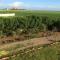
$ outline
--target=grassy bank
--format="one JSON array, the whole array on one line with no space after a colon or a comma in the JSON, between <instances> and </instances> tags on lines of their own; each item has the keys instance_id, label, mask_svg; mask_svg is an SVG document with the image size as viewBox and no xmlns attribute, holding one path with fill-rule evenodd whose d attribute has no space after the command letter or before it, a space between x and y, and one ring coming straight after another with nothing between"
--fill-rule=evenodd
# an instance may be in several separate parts
<instances>
[{"instance_id":1,"label":"grassy bank","mask_svg":"<svg viewBox=\"0 0 60 60\"><path fill-rule=\"evenodd\" d=\"M24 55L22 52L21 54L16 56L17 57L12 58L14 57L11 57L10 60L15 60L13 59L18 60L60 60L60 54L59 56L60 52L59 50L60 48L59 49L60 43L50 46L46 46L41 48L42 47L38 47L32 48L34 49L30 52L28 52L29 50L25 52L24 50ZM39 48L40 48L40 49L39 50Z\"/></svg>"},{"instance_id":2,"label":"grassy bank","mask_svg":"<svg viewBox=\"0 0 60 60\"><path fill-rule=\"evenodd\" d=\"M18 54L13 56L11 56L10 55L9 60L60 60L60 47L59 49L60 45L60 42L56 42L56 43L49 45L37 46L29 48L22 50L19 51L19 53L17 49ZM15 51L15 53L16 53L16 52Z\"/></svg>"}]
</instances>

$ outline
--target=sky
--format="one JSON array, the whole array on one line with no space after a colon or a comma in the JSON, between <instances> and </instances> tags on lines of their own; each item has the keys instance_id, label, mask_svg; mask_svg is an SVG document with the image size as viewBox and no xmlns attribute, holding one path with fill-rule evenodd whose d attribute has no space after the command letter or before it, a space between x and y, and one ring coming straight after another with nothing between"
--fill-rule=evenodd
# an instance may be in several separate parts
<instances>
[{"instance_id":1,"label":"sky","mask_svg":"<svg viewBox=\"0 0 60 60\"><path fill-rule=\"evenodd\" d=\"M12 7L16 7L20 8L29 9L42 10L60 10L60 0L0 0L0 8L4 8L8 7L8 8Z\"/></svg>"}]
</instances>

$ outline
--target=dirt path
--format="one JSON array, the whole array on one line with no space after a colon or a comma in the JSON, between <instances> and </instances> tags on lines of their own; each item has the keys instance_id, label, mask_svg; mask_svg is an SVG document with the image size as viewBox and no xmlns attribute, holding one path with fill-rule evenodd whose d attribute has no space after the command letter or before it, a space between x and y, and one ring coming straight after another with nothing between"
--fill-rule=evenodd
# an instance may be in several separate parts
<instances>
[{"instance_id":1,"label":"dirt path","mask_svg":"<svg viewBox=\"0 0 60 60\"><path fill-rule=\"evenodd\" d=\"M21 47L20 48L26 47L32 45L32 46L36 45L40 45L49 44L53 42L54 41L60 40L60 34L56 34L56 35L49 36L47 37L35 38L28 40L19 42L9 43L11 44L0 45L0 49L7 49L11 47L12 48L16 47L16 45Z\"/></svg>"},{"instance_id":2,"label":"dirt path","mask_svg":"<svg viewBox=\"0 0 60 60\"><path fill-rule=\"evenodd\" d=\"M20 47L15 49L14 48L12 53L14 54L10 56L13 56L19 53L19 51L25 49L29 48L33 46L41 45L50 44L54 42L55 41L60 41L60 34L58 33L59 34L55 34L51 36L46 37L36 38L24 41L11 43L10 44L0 45L0 49L4 49L2 50L12 48L16 47L16 44L18 46L22 46ZM0 60L8 60L10 55L5 55L7 56L2 56L2 58ZM17 53L16 54L16 52L17 52Z\"/></svg>"}]
</instances>

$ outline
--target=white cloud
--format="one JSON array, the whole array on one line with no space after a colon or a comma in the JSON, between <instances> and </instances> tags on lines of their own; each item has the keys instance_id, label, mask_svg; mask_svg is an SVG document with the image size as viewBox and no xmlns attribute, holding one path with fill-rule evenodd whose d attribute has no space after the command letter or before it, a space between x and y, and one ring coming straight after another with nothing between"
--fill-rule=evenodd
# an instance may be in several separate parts
<instances>
[{"instance_id":1,"label":"white cloud","mask_svg":"<svg viewBox=\"0 0 60 60\"><path fill-rule=\"evenodd\" d=\"M24 6L24 3L22 2L15 2L8 5L11 7L20 7Z\"/></svg>"}]
</instances>

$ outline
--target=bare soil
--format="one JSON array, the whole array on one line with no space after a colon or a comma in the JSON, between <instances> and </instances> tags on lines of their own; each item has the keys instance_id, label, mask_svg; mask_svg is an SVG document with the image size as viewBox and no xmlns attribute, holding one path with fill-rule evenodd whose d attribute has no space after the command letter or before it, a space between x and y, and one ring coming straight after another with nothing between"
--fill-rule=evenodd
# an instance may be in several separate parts
<instances>
[{"instance_id":1,"label":"bare soil","mask_svg":"<svg viewBox=\"0 0 60 60\"><path fill-rule=\"evenodd\" d=\"M12 48L16 46L17 45L21 45L22 47L20 48L24 47L27 47L33 45L31 46L38 45L50 44L53 43L55 41L60 41L60 32L55 32L53 35L44 37L36 38L31 39L23 41L18 42L20 41L16 42L15 42L8 44L0 45L0 49L6 49L12 47ZM11 39L10 37L9 39Z\"/></svg>"}]
</instances>

